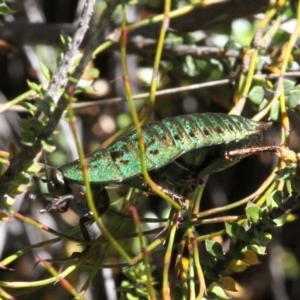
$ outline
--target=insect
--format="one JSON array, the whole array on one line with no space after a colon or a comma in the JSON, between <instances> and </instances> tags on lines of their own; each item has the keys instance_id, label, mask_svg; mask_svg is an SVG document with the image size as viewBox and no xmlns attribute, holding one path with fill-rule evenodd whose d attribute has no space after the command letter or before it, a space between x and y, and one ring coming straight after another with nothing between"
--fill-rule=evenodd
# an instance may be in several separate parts
<instances>
[{"instance_id":1,"label":"insect","mask_svg":"<svg viewBox=\"0 0 300 300\"><path fill-rule=\"evenodd\" d=\"M229 157L225 154L232 151L261 145L263 137L262 131L269 127L272 123L262 123L238 116L214 113L202 113L165 118L161 121L154 121L142 127L142 134L145 145L145 164L152 179L160 185L178 191L178 186L185 186L187 181L198 180L205 175L225 169L233 165L246 155L233 155ZM109 198L105 189L106 184L114 183L126 185L144 190L148 190L141 173L140 153L138 146L138 136L135 130L119 139L105 149L98 150L86 156L85 161L94 199L100 215L104 213L109 206ZM82 184L83 177L79 160L76 160L57 169L49 169L48 174L48 186L51 203L42 212L54 210L60 212L67 211L70 201L74 201L74 205L82 216L80 222L81 230L85 239L91 240L84 223L92 217L87 205L73 196L70 184L77 183Z\"/></svg>"}]
</instances>

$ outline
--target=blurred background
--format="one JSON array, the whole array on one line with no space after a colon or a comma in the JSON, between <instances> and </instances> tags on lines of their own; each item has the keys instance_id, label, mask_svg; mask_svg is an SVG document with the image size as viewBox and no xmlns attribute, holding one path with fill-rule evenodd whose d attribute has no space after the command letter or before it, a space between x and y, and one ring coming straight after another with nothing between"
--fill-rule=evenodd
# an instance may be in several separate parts
<instances>
[{"instance_id":1,"label":"blurred background","mask_svg":"<svg viewBox=\"0 0 300 300\"><path fill-rule=\"evenodd\" d=\"M247 71L248 65L246 49L256 48L255 40L261 30L270 35L270 40L261 46L255 74L265 75L278 74L281 50L286 44L296 25L297 1L278 1L272 23L278 16L282 17L276 32L271 37L270 28L258 28L259 23L270 10L270 0L252 1L230 0L224 1L207 1L207 5L197 5L197 1L173 1L172 10L187 6L191 8L188 13L181 13L171 20L164 44L159 73L159 91L173 91L156 97L153 119L157 120L176 115L204 112L217 112L228 113L242 96L237 93L238 77ZM13 12L3 17L0 29L0 104L6 103L29 90L27 80L40 84L47 84L41 69L41 62L55 74L58 57L63 49L60 38L61 33L72 36L80 19L81 13L85 0L14 0L7 3ZM77 103L83 103L82 108L76 108L77 128L86 154L106 144L108 138L131 123L131 118L123 87L119 42L115 44L90 61L89 67L98 69L101 75L96 79L82 77L82 83L92 81L94 92L78 94ZM234 275L240 290L233 295L235 299L300 299L299 270L300 248L298 219L273 231L273 239L269 246L269 255L261 258L264 263L251 267L244 272ZM263 182L276 164L277 160L272 154L262 154L245 158L237 165L224 171L210 176L205 189L201 209L204 210L232 203L254 192ZM149 92L158 37L161 23L156 23L137 28L128 34L127 61L133 95L138 95ZM13 270L3 269L0 273L0 281L32 281L48 278L49 274L42 265L36 265L38 256L44 259L56 259L71 255L79 247L77 242L61 241L27 252L8 266ZM45 193L47 188L36 179L32 179L32 185L28 193L19 196L14 206L15 210L64 234L79 224L79 217L71 210L64 214L38 214L46 204L42 199L32 200L27 195ZM23 248L46 240L54 236L31 225L12 219L9 223L0 223L0 255L2 260ZM117 269L103 269L97 274L85 295L86 299L119 299L120 295L114 290L124 279L124 275ZM8 151L10 144L20 145L19 120L29 118L28 112L20 106L14 106L0 115L0 150ZM61 120L53 140L57 150L48 156L48 162L51 166L58 167L78 158L73 136L67 123ZM126 21L130 24L163 13L164 1L128 1ZM16 299L73 299L58 282L17 296ZM156 217L162 216L168 205L156 196L152 196L146 201L141 201L138 205L142 215ZM299 149L300 124L297 104L289 113L291 124L291 149ZM280 144L280 124L274 120L272 128L265 132L265 145ZM249 96L243 108L242 115L251 118L262 108ZM90 272L87 268L71 275L70 281L76 286L81 286ZM298 48L288 70L296 74L288 78L298 84L299 79ZM104 0L97 0L92 21L95 27L100 22L99 18L105 6ZM123 187L113 188L108 190L111 199L118 199L126 194L127 189ZM120 26L121 12L117 8L107 35ZM221 229L221 225L198 226L199 235ZM147 96L141 96L134 101L139 111L147 102ZM157 263L156 277L159 282L162 261L159 255L154 258ZM81 46L83 53L86 42L93 33L92 25ZM96 226L90 226L90 231L94 240L98 235ZM274 91L265 89L265 99L271 98ZM211 83L206 87L192 87L201 83ZM243 208L239 208L231 214L243 214ZM104 221L108 222L112 217L109 212ZM113 263L118 258L111 256L109 262ZM179 92L175 89L187 87Z\"/></svg>"}]
</instances>

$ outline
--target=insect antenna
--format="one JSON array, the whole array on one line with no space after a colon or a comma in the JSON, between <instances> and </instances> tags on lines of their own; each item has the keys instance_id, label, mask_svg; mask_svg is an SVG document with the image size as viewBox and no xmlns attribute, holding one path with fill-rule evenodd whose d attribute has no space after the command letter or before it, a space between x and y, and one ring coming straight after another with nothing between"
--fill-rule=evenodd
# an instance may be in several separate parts
<instances>
[{"instance_id":1,"label":"insect antenna","mask_svg":"<svg viewBox=\"0 0 300 300\"><path fill-rule=\"evenodd\" d=\"M45 151L42 148L42 152L44 163L46 173L45 175L46 177L45 182L47 182L47 185L49 183L51 179L50 176L50 171L49 171L47 159Z\"/></svg>"}]
</instances>

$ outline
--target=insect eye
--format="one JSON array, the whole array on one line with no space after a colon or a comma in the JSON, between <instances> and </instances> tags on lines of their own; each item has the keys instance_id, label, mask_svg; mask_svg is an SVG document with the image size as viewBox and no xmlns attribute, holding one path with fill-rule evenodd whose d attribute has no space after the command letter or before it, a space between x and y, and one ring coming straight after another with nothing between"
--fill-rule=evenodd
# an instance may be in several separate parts
<instances>
[{"instance_id":1,"label":"insect eye","mask_svg":"<svg viewBox=\"0 0 300 300\"><path fill-rule=\"evenodd\" d=\"M48 189L50 194L58 196L66 192L67 186L65 182L62 174L59 170L52 168L49 172L49 176Z\"/></svg>"}]
</instances>

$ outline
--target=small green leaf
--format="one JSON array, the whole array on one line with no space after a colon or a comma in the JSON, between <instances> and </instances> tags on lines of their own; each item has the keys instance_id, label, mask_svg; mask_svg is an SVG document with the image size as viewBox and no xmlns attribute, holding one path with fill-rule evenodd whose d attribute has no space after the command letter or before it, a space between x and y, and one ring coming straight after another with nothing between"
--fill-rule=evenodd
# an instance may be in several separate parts
<instances>
[{"instance_id":1,"label":"small green leaf","mask_svg":"<svg viewBox=\"0 0 300 300\"><path fill-rule=\"evenodd\" d=\"M29 130L24 130L26 131L22 131L20 134L22 140L21 142L26 145L28 146L32 146L34 144L36 135L35 134L33 131Z\"/></svg>"},{"instance_id":2,"label":"small green leaf","mask_svg":"<svg viewBox=\"0 0 300 300\"><path fill-rule=\"evenodd\" d=\"M231 237L235 237L236 235L236 234L234 226L235 223L233 223L225 222L225 229L227 234Z\"/></svg>"},{"instance_id":3,"label":"small green leaf","mask_svg":"<svg viewBox=\"0 0 300 300\"><path fill-rule=\"evenodd\" d=\"M56 149L52 142L43 140L41 142L43 150L45 150L47 152L51 153Z\"/></svg>"},{"instance_id":4,"label":"small green leaf","mask_svg":"<svg viewBox=\"0 0 300 300\"><path fill-rule=\"evenodd\" d=\"M141 298L137 295L133 295L132 293L127 293L126 296L127 299L130 300L138 300Z\"/></svg>"},{"instance_id":5,"label":"small green leaf","mask_svg":"<svg viewBox=\"0 0 300 300\"><path fill-rule=\"evenodd\" d=\"M282 226L286 223L287 217L287 216L288 215L284 214L282 215L278 218L274 219L274 221L277 227L281 227Z\"/></svg>"},{"instance_id":6,"label":"small green leaf","mask_svg":"<svg viewBox=\"0 0 300 300\"><path fill-rule=\"evenodd\" d=\"M247 242L251 240L250 239L244 227L238 224L236 225L238 225L238 229L237 234L238 238L242 240Z\"/></svg>"},{"instance_id":7,"label":"small green leaf","mask_svg":"<svg viewBox=\"0 0 300 300\"><path fill-rule=\"evenodd\" d=\"M1 4L0 5L0 15L6 15L14 13L14 11L5 4L3 3Z\"/></svg>"},{"instance_id":8,"label":"small green leaf","mask_svg":"<svg viewBox=\"0 0 300 300\"><path fill-rule=\"evenodd\" d=\"M37 130L35 131L39 131L44 127L43 123L39 120L35 118L31 118L33 119L28 119L30 120L30 124L31 128Z\"/></svg>"},{"instance_id":9,"label":"small green leaf","mask_svg":"<svg viewBox=\"0 0 300 300\"><path fill-rule=\"evenodd\" d=\"M146 67L142 67L137 70L137 76L139 80L148 86L151 82L153 74L153 72L152 68Z\"/></svg>"},{"instance_id":10,"label":"small green leaf","mask_svg":"<svg viewBox=\"0 0 300 300\"><path fill-rule=\"evenodd\" d=\"M48 116L53 112L56 106L56 104L54 102L48 101L37 99L36 102L36 106L43 112Z\"/></svg>"},{"instance_id":11,"label":"small green leaf","mask_svg":"<svg viewBox=\"0 0 300 300\"><path fill-rule=\"evenodd\" d=\"M85 76L86 75L88 75L92 78L95 79L99 77L100 73L98 69L96 68L91 68L89 69L84 71Z\"/></svg>"},{"instance_id":12,"label":"small green leaf","mask_svg":"<svg viewBox=\"0 0 300 300\"><path fill-rule=\"evenodd\" d=\"M32 115L34 115L37 109L36 108L33 104L27 101L24 101L19 104L26 109L27 109L28 112Z\"/></svg>"},{"instance_id":13,"label":"small green leaf","mask_svg":"<svg viewBox=\"0 0 300 300\"><path fill-rule=\"evenodd\" d=\"M288 79L284 79L284 92L286 95L290 93L291 90L295 87L296 83L297 82Z\"/></svg>"},{"instance_id":14,"label":"small green leaf","mask_svg":"<svg viewBox=\"0 0 300 300\"><path fill-rule=\"evenodd\" d=\"M117 124L119 128L124 128L132 123L131 115L129 114L121 113L123 114L119 114L117 118Z\"/></svg>"},{"instance_id":15,"label":"small green leaf","mask_svg":"<svg viewBox=\"0 0 300 300\"><path fill-rule=\"evenodd\" d=\"M7 194L5 195L2 197L1 196L0 203L0 207L2 208L6 208L7 210L7 206L9 207L13 205L15 203L16 199L12 197Z\"/></svg>"},{"instance_id":16,"label":"small green leaf","mask_svg":"<svg viewBox=\"0 0 300 300\"><path fill-rule=\"evenodd\" d=\"M267 196L266 203L268 209L270 212L273 208L280 207L282 202L283 196L283 195L282 191L277 190Z\"/></svg>"},{"instance_id":17,"label":"small green leaf","mask_svg":"<svg viewBox=\"0 0 300 300\"><path fill-rule=\"evenodd\" d=\"M204 241L206 242L205 243L206 249L212 256L216 257L221 260L225 259L224 258L224 256L221 244L215 241L208 239Z\"/></svg>"},{"instance_id":18,"label":"small green leaf","mask_svg":"<svg viewBox=\"0 0 300 300\"><path fill-rule=\"evenodd\" d=\"M264 90L262 86L254 86L251 90L248 95L249 98L254 104L259 105L263 101L264 97Z\"/></svg>"},{"instance_id":19,"label":"small green leaf","mask_svg":"<svg viewBox=\"0 0 300 300\"><path fill-rule=\"evenodd\" d=\"M268 104L269 102L265 97L261 103L260 103L258 108L259 110L260 111L266 107Z\"/></svg>"},{"instance_id":20,"label":"small green leaf","mask_svg":"<svg viewBox=\"0 0 300 300\"><path fill-rule=\"evenodd\" d=\"M286 180L293 179L295 178L297 174L297 170L298 166L296 162L294 163L290 163L286 165L283 169L281 169L276 172L277 178L279 180Z\"/></svg>"},{"instance_id":21,"label":"small green leaf","mask_svg":"<svg viewBox=\"0 0 300 300\"><path fill-rule=\"evenodd\" d=\"M48 67L41 62L40 61L40 65L41 71L45 78L48 82L50 81L52 77L52 73Z\"/></svg>"},{"instance_id":22,"label":"small green leaf","mask_svg":"<svg viewBox=\"0 0 300 300\"><path fill-rule=\"evenodd\" d=\"M21 184L20 185L18 184L11 184L13 185L9 187L8 192L11 195L16 195L21 194L26 192L27 190L23 188Z\"/></svg>"},{"instance_id":23,"label":"small green leaf","mask_svg":"<svg viewBox=\"0 0 300 300\"><path fill-rule=\"evenodd\" d=\"M15 179L14 183L20 185L26 185L30 184L30 180L26 174L25 172L21 172L23 173L19 173L15 178Z\"/></svg>"},{"instance_id":24,"label":"small green leaf","mask_svg":"<svg viewBox=\"0 0 300 300\"><path fill-rule=\"evenodd\" d=\"M246 213L247 217L252 223L257 224L259 222L261 215L261 208L257 205L251 202L248 202L246 209Z\"/></svg>"},{"instance_id":25,"label":"small green leaf","mask_svg":"<svg viewBox=\"0 0 300 300\"><path fill-rule=\"evenodd\" d=\"M26 173L33 174L38 173L43 167L43 165L41 163L35 162L34 161L30 163L26 166L25 171Z\"/></svg>"},{"instance_id":26,"label":"small green leaf","mask_svg":"<svg viewBox=\"0 0 300 300\"><path fill-rule=\"evenodd\" d=\"M269 233L257 230L256 228L253 229L254 235L255 235L254 240L258 245L262 245L265 246L269 243L272 238L272 235Z\"/></svg>"},{"instance_id":27,"label":"small green leaf","mask_svg":"<svg viewBox=\"0 0 300 300\"><path fill-rule=\"evenodd\" d=\"M71 76L70 76L69 77L69 81L76 84L80 81L76 78ZM84 80L81 80L81 82L84 82Z\"/></svg>"},{"instance_id":28,"label":"small green leaf","mask_svg":"<svg viewBox=\"0 0 300 300\"><path fill-rule=\"evenodd\" d=\"M299 194L300 194L300 183L299 179L293 179L292 181L291 179L291 184L293 191Z\"/></svg>"},{"instance_id":29,"label":"small green leaf","mask_svg":"<svg viewBox=\"0 0 300 300\"><path fill-rule=\"evenodd\" d=\"M84 92L90 94L94 94L95 92L94 88L92 87L94 86L89 85L82 87L81 86L81 90L83 90L78 92Z\"/></svg>"},{"instance_id":30,"label":"small green leaf","mask_svg":"<svg viewBox=\"0 0 300 300\"><path fill-rule=\"evenodd\" d=\"M81 52L78 52L73 56L72 61L73 66L77 65L80 61L83 55Z\"/></svg>"},{"instance_id":31,"label":"small green leaf","mask_svg":"<svg viewBox=\"0 0 300 300\"><path fill-rule=\"evenodd\" d=\"M291 108L295 108L298 104L299 106L300 100L300 89L292 89L288 97L287 98L287 105Z\"/></svg>"},{"instance_id":32,"label":"small green leaf","mask_svg":"<svg viewBox=\"0 0 300 300\"><path fill-rule=\"evenodd\" d=\"M234 238L243 240L244 241L248 242L250 239L244 227L236 223L225 222L225 228L226 232L229 236Z\"/></svg>"},{"instance_id":33,"label":"small green leaf","mask_svg":"<svg viewBox=\"0 0 300 300\"><path fill-rule=\"evenodd\" d=\"M226 232L230 237L234 237L237 238L238 224L233 222L232 223L230 222L225 222L225 228Z\"/></svg>"},{"instance_id":34,"label":"small green leaf","mask_svg":"<svg viewBox=\"0 0 300 300\"><path fill-rule=\"evenodd\" d=\"M261 219L262 220L260 220L262 224L266 226L273 227L275 224L271 218L270 219L269 211L268 209L264 209L263 211L262 209Z\"/></svg>"},{"instance_id":35,"label":"small green leaf","mask_svg":"<svg viewBox=\"0 0 300 300\"><path fill-rule=\"evenodd\" d=\"M27 79L27 83L30 89L38 93L39 94L41 94L42 90L41 92L41 86L35 83L36 82L32 82L28 80Z\"/></svg>"},{"instance_id":36,"label":"small green leaf","mask_svg":"<svg viewBox=\"0 0 300 300\"><path fill-rule=\"evenodd\" d=\"M207 292L207 299L230 299L230 297L226 295L226 294L223 289L219 286L215 284L212 284L209 288Z\"/></svg>"},{"instance_id":37,"label":"small green leaf","mask_svg":"<svg viewBox=\"0 0 300 300\"><path fill-rule=\"evenodd\" d=\"M30 124L29 120L25 119L20 119L19 122L19 126L24 129L28 129L30 128Z\"/></svg>"},{"instance_id":38,"label":"small green leaf","mask_svg":"<svg viewBox=\"0 0 300 300\"><path fill-rule=\"evenodd\" d=\"M280 103L277 99L273 104L271 108L270 115L270 119L274 121L278 121L279 120L280 112Z\"/></svg>"},{"instance_id":39,"label":"small green leaf","mask_svg":"<svg viewBox=\"0 0 300 300\"><path fill-rule=\"evenodd\" d=\"M29 119L21 119L19 122L20 127L24 128L25 129L30 129L37 133L38 132L43 128L43 125L41 121L37 119L33 118Z\"/></svg>"},{"instance_id":40,"label":"small green leaf","mask_svg":"<svg viewBox=\"0 0 300 300\"><path fill-rule=\"evenodd\" d=\"M250 245L250 248L256 253L260 255L265 255L266 253L266 247L264 246L259 245L255 244L251 244L253 245Z\"/></svg>"},{"instance_id":41,"label":"small green leaf","mask_svg":"<svg viewBox=\"0 0 300 300\"><path fill-rule=\"evenodd\" d=\"M290 194L294 191L294 190L292 186L292 182L294 179L294 178L290 180L288 180L286 181L286 185L287 193ZM296 190L295 192L299 194L299 190L298 193Z\"/></svg>"},{"instance_id":42,"label":"small green leaf","mask_svg":"<svg viewBox=\"0 0 300 300\"><path fill-rule=\"evenodd\" d=\"M60 36L60 40L61 40L63 46L64 44L65 48L66 50L67 48L67 46L72 42L72 38L63 32L62 32Z\"/></svg>"},{"instance_id":43,"label":"small green leaf","mask_svg":"<svg viewBox=\"0 0 300 300\"><path fill-rule=\"evenodd\" d=\"M224 50L225 52L230 51L239 51L237 52L241 51L242 47L242 46L238 41L237 43L236 39L231 36L230 36L228 40L224 46Z\"/></svg>"}]
</instances>

